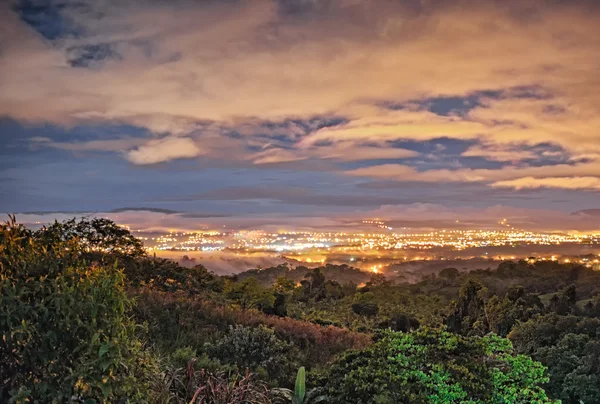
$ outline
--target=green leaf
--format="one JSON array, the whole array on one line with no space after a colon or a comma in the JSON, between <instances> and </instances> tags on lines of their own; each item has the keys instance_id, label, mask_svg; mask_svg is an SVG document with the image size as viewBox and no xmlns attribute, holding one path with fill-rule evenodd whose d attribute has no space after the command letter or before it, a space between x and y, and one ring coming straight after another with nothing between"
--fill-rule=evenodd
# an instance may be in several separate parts
<instances>
[{"instance_id":1,"label":"green leaf","mask_svg":"<svg viewBox=\"0 0 600 404\"><path fill-rule=\"evenodd\" d=\"M106 343L100 346L98 354L100 358L109 351L110 347L110 344Z\"/></svg>"},{"instance_id":2,"label":"green leaf","mask_svg":"<svg viewBox=\"0 0 600 404\"><path fill-rule=\"evenodd\" d=\"M295 386L294 404L301 404L304 402L304 398L306 393L305 376L305 367L300 367L298 371Z\"/></svg>"}]
</instances>

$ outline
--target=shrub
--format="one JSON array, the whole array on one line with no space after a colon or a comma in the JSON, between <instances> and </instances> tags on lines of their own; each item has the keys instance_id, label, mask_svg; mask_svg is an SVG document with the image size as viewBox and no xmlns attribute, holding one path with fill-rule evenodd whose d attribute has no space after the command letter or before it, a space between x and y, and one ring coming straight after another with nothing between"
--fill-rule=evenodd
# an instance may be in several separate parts
<instances>
[{"instance_id":1,"label":"shrub","mask_svg":"<svg viewBox=\"0 0 600 404\"><path fill-rule=\"evenodd\" d=\"M242 309L256 309L264 311L273 311L273 307L275 302L275 297L272 290L261 286L255 278L249 277L240 282L236 282L230 281L225 284L224 295L233 302L240 305Z\"/></svg>"},{"instance_id":2,"label":"shrub","mask_svg":"<svg viewBox=\"0 0 600 404\"><path fill-rule=\"evenodd\" d=\"M212 344L207 345L206 350L208 355L222 362L237 365L239 369L250 369L256 372L261 368L267 371L271 379L277 379L283 376L287 377L291 369L296 368L289 361L288 357L292 356L290 344L284 342L277 338L274 331L264 326L252 328L241 326L231 327L229 333L223 338Z\"/></svg>"},{"instance_id":3,"label":"shrub","mask_svg":"<svg viewBox=\"0 0 600 404\"><path fill-rule=\"evenodd\" d=\"M223 280L207 270L203 265L197 265L191 268L186 268L171 260L152 257L141 257L127 264L124 272L131 287L144 287L150 289L170 292L179 291L184 291L190 294L206 294L212 292L219 292L223 290Z\"/></svg>"},{"instance_id":4,"label":"shrub","mask_svg":"<svg viewBox=\"0 0 600 404\"><path fill-rule=\"evenodd\" d=\"M204 369L196 370L191 361L185 368L173 368L164 372L162 382L157 388L156 393L151 402L153 404L173 403L190 404L272 404L271 393L265 383L259 380L256 375L247 371L243 374L219 372L211 372Z\"/></svg>"},{"instance_id":5,"label":"shrub","mask_svg":"<svg viewBox=\"0 0 600 404\"><path fill-rule=\"evenodd\" d=\"M209 358L205 353L198 355L196 350L190 347L185 347L176 349L171 353L169 359L170 365L176 368L183 368L191 363L196 370L204 369L210 372L217 372L225 370L233 370L233 368L229 368L223 365L217 360Z\"/></svg>"},{"instance_id":6,"label":"shrub","mask_svg":"<svg viewBox=\"0 0 600 404\"><path fill-rule=\"evenodd\" d=\"M81 259L82 248L77 239L39 242L31 232L16 224L13 220L0 227L0 332L2 340L0 347L0 402L67 402L73 397L79 400L111 402L126 398L141 401L147 396L151 372L155 371L154 364L135 335L135 325L126 314L131 306L124 290L124 278L122 272L110 267L90 266Z\"/></svg>"},{"instance_id":7,"label":"shrub","mask_svg":"<svg viewBox=\"0 0 600 404\"><path fill-rule=\"evenodd\" d=\"M355 295L355 300L351 307L353 312L359 315L368 316L373 316L377 315L379 311L379 307L372 292L366 292L364 293L359 293Z\"/></svg>"},{"instance_id":8,"label":"shrub","mask_svg":"<svg viewBox=\"0 0 600 404\"><path fill-rule=\"evenodd\" d=\"M493 403L551 403L540 385L548 380L544 375L545 367L523 355L514 355L511 344L508 340L495 336L483 337L464 337L441 330L424 328L410 333L386 333L380 341L365 350L348 352L333 363L325 376L325 384L330 403L431 403L470 403L474 404Z\"/></svg>"},{"instance_id":9,"label":"shrub","mask_svg":"<svg viewBox=\"0 0 600 404\"><path fill-rule=\"evenodd\" d=\"M400 312L395 312L390 315L388 319L379 323L378 328L384 329L388 328L393 331L407 332L419 328L420 325L417 319L411 317L404 313Z\"/></svg>"},{"instance_id":10,"label":"shrub","mask_svg":"<svg viewBox=\"0 0 600 404\"><path fill-rule=\"evenodd\" d=\"M136 316L139 322L148 322L150 335L153 341L168 348L190 346L200 349L207 340L207 336L212 335L217 331L228 331L230 326L241 325L249 327L258 327L263 325L272 329L278 338L292 344L300 350L304 360L303 364L321 365L330 361L332 357L349 349L363 348L371 343L370 335L350 331L349 329L330 326L322 326L305 321L266 315L256 310L244 310L235 307L219 305L205 300L197 296L193 297L182 295L152 291L145 291L137 295Z\"/></svg>"},{"instance_id":11,"label":"shrub","mask_svg":"<svg viewBox=\"0 0 600 404\"><path fill-rule=\"evenodd\" d=\"M257 380L255 376L251 374L247 371L244 376L238 375L228 379L224 374L209 374L200 370L196 383L198 387L190 404L268 404L272 402L269 391L265 384Z\"/></svg>"}]
</instances>

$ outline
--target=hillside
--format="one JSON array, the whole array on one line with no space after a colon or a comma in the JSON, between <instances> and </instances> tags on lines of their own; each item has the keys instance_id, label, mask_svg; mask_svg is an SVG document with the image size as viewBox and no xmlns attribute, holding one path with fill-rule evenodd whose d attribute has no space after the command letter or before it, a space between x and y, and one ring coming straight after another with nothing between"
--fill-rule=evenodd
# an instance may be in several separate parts
<instances>
[{"instance_id":1,"label":"hillside","mask_svg":"<svg viewBox=\"0 0 600 404\"><path fill-rule=\"evenodd\" d=\"M379 274L365 273L345 265L314 268L281 266L247 271L235 277L219 277L200 265L185 268L172 261L146 255L139 240L107 219L68 220L33 232L12 221L1 227L0 332L5 343L0 346L1 402L46 402L74 397L81 402L118 402L124 398L153 403L291 402L297 372L300 386L305 379L312 396L331 403L363 402L462 403L466 396L474 403L506 402L525 403L595 403L600 394L598 345L600 341L600 273L576 264L563 265L555 262L502 262L497 269L482 268L471 271L447 267L415 283L394 282Z\"/></svg>"}]
</instances>

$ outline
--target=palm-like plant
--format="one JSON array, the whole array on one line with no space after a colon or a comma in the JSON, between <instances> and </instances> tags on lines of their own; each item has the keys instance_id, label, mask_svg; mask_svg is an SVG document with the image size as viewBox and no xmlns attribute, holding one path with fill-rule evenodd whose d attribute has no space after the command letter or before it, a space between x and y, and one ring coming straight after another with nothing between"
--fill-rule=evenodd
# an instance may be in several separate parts
<instances>
[{"instance_id":1,"label":"palm-like plant","mask_svg":"<svg viewBox=\"0 0 600 404\"><path fill-rule=\"evenodd\" d=\"M314 404L324 402L327 397L322 394L322 388L314 388L307 391L306 388L306 381L305 368L301 366L298 371L295 383L295 389L294 391L284 388L271 389L271 393L276 397L283 399L284 402L294 404Z\"/></svg>"},{"instance_id":2,"label":"palm-like plant","mask_svg":"<svg viewBox=\"0 0 600 404\"><path fill-rule=\"evenodd\" d=\"M295 383L295 388L293 400L293 404L303 404L306 395L305 374L305 367L300 367L298 371L297 376Z\"/></svg>"}]
</instances>

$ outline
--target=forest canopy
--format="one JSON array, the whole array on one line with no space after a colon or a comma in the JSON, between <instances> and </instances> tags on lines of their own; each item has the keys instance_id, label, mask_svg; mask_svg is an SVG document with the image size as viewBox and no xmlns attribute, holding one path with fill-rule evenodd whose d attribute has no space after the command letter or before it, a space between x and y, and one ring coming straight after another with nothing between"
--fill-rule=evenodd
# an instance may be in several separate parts
<instances>
[{"instance_id":1,"label":"forest canopy","mask_svg":"<svg viewBox=\"0 0 600 404\"><path fill-rule=\"evenodd\" d=\"M348 266L325 265L318 268L290 268L286 266L252 270L234 277L218 277L200 264L187 269L172 261L149 256L138 239L109 220L84 218L50 225L34 232L12 219L0 226L0 402L109 403L115 402L184 403L312 403L553 403L579 404L600 402L600 274L582 266L554 263L504 262L495 270L478 270L463 274L450 267L415 284L389 282L384 275L365 273Z\"/></svg>"}]
</instances>

